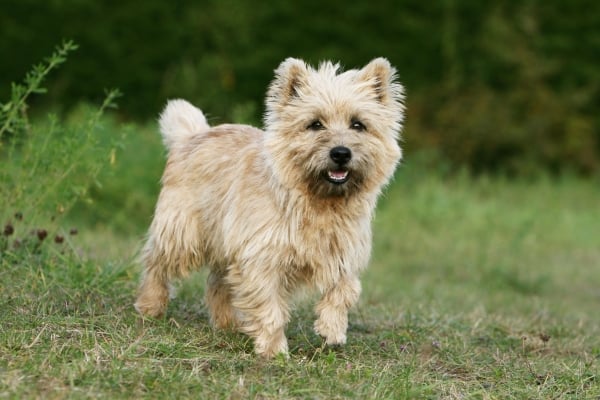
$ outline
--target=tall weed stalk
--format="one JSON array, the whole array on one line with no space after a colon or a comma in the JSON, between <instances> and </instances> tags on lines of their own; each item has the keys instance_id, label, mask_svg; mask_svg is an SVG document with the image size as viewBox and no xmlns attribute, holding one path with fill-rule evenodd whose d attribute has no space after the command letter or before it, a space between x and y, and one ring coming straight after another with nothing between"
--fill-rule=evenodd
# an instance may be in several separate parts
<instances>
[{"instance_id":1,"label":"tall weed stalk","mask_svg":"<svg viewBox=\"0 0 600 400\"><path fill-rule=\"evenodd\" d=\"M21 246L27 242L43 242L50 232L56 242L62 242L63 235L59 232L59 219L66 214L76 201L86 199L92 186L99 185L98 177L103 168L115 163L116 152L121 143L121 137L107 131L105 113L108 109L116 107L115 101L120 94L118 90L107 91L104 101L97 107L85 106L74 121L64 122L55 114L48 114L46 118L30 120L28 102L33 95L46 93L42 84L49 74L67 60L67 56L78 47L71 41L66 41L55 49L53 54L26 74L23 83L12 84L10 101L0 104L0 222L4 228L0 235L0 251L4 252Z\"/></svg>"}]
</instances>

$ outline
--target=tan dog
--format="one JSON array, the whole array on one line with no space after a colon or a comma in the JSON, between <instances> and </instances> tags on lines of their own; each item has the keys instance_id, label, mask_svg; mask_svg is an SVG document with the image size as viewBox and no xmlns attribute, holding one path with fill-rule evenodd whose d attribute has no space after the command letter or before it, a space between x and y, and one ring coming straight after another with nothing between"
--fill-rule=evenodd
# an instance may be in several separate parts
<instances>
[{"instance_id":1,"label":"tan dog","mask_svg":"<svg viewBox=\"0 0 600 400\"><path fill-rule=\"evenodd\" d=\"M403 88L395 79L395 71L384 58L375 59L362 69L338 72L339 66L326 61L315 70L300 60L289 58L280 65L269 90L266 102L265 131L243 125L221 125L210 128L201 111L181 99L170 101L160 118L160 125L169 154L154 218L143 253L144 272L136 308L141 314L156 317L164 315L169 296L169 282L203 265L211 268L205 294L213 325L219 328L235 327L254 338L255 352L266 357L287 352L288 346L284 331L290 315L289 300L291 294L300 284L309 284L323 294L316 308L317 319L313 328L331 345L345 343L349 308L357 302L361 289L359 274L368 264L371 248L371 222L380 190L390 179L401 157L398 141L403 117Z\"/></svg>"}]
</instances>

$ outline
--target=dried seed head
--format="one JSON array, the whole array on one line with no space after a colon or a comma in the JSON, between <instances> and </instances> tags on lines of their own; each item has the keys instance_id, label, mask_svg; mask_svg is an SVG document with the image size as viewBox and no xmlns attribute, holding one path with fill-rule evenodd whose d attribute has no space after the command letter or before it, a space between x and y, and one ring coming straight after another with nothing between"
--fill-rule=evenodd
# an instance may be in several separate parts
<instances>
[{"instance_id":1,"label":"dried seed head","mask_svg":"<svg viewBox=\"0 0 600 400\"><path fill-rule=\"evenodd\" d=\"M12 224L11 223L7 223L4 228L4 232L3 232L5 236L9 236L13 234L14 232L14 228Z\"/></svg>"},{"instance_id":2,"label":"dried seed head","mask_svg":"<svg viewBox=\"0 0 600 400\"><path fill-rule=\"evenodd\" d=\"M544 343L546 343L550 340L551 336L547 334L543 333L541 333L540 332L539 337Z\"/></svg>"},{"instance_id":3,"label":"dried seed head","mask_svg":"<svg viewBox=\"0 0 600 400\"><path fill-rule=\"evenodd\" d=\"M47 232L45 229L38 229L36 233L39 240L42 241L46 238L48 233Z\"/></svg>"},{"instance_id":4,"label":"dried seed head","mask_svg":"<svg viewBox=\"0 0 600 400\"><path fill-rule=\"evenodd\" d=\"M78 232L77 228L71 228L69 232L70 235L77 235L78 233Z\"/></svg>"},{"instance_id":5,"label":"dried seed head","mask_svg":"<svg viewBox=\"0 0 600 400\"><path fill-rule=\"evenodd\" d=\"M58 244L59 244L63 243L64 239L65 238L61 235L57 234L54 239L54 242Z\"/></svg>"}]
</instances>

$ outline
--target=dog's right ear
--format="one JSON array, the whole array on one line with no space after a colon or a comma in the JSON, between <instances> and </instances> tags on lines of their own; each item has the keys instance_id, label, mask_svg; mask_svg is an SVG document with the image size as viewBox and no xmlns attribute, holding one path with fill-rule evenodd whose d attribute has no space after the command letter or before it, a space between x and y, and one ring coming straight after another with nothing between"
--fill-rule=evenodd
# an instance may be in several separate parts
<instances>
[{"instance_id":1,"label":"dog's right ear","mask_svg":"<svg viewBox=\"0 0 600 400\"><path fill-rule=\"evenodd\" d=\"M284 105L288 103L290 99L299 95L301 88L307 84L308 67L305 62L299 59L291 58L286 58L275 71L275 77L269 88L267 99L267 107L271 109L278 105Z\"/></svg>"}]
</instances>

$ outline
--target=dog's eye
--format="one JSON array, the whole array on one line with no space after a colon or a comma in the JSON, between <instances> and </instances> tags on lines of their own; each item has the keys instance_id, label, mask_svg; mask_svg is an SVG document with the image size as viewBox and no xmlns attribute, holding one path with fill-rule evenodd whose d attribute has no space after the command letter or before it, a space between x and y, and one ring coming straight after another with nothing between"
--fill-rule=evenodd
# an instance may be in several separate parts
<instances>
[{"instance_id":1,"label":"dog's eye","mask_svg":"<svg viewBox=\"0 0 600 400\"><path fill-rule=\"evenodd\" d=\"M366 130L366 126L360 121L355 119L354 118L351 122L350 128L356 131L361 132Z\"/></svg>"},{"instance_id":2,"label":"dog's eye","mask_svg":"<svg viewBox=\"0 0 600 400\"><path fill-rule=\"evenodd\" d=\"M320 120L313 120L307 127L307 129L311 130L316 131L324 129L324 127Z\"/></svg>"}]
</instances>

